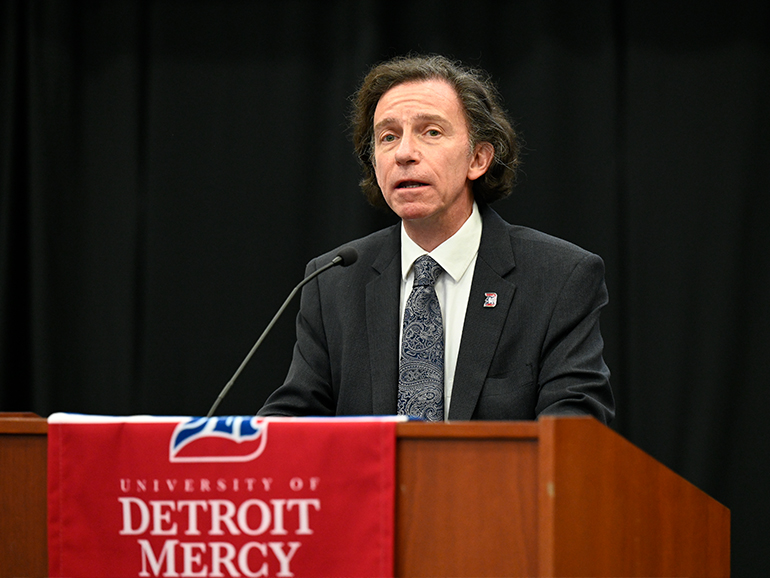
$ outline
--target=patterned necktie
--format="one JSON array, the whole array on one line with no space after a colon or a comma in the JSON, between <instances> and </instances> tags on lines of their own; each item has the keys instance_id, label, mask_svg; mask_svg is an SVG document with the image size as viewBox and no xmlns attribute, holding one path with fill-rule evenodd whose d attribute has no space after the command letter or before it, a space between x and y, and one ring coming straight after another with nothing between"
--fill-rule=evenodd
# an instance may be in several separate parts
<instances>
[{"instance_id":1,"label":"patterned necktie","mask_svg":"<svg viewBox=\"0 0 770 578\"><path fill-rule=\"evenodd\" d=\"M403 334L398 394L398 414L418 417L428 421L442 421L444 417L444 337L441 310L434 286L443 269L429 256L423 255L414 262L414 286L405 306L403 326Z\"/></svg>"}]
</instances>

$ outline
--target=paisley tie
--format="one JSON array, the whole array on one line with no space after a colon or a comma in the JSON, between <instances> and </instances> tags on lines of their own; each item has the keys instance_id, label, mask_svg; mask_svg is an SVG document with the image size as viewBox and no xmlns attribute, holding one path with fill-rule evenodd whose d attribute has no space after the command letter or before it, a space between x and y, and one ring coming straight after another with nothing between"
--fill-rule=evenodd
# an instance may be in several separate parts
<instances>
[{"instance_id":1,"label":"paisley tie","mask_svg":"<svg viewBox=\"0 0 770 578\"><path fill-rule=\"evenodd\" d=\"M436 281L443 270L430 256L423 255L414 262L414 286L405 306L398 394L398 414L416 417L429 421L442 421L444 417L444 337L441 310L435 290Z\"/></svg>"}]
</instances>

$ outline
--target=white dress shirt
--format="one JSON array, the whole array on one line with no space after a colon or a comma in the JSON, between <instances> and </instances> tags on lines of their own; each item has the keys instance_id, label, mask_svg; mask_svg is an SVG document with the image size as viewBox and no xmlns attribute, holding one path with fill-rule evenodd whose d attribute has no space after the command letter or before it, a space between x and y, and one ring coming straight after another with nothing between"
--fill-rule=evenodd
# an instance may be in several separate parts
<instances>
[{"instance_id":1,"label":"white dress shirt","mask_svg":"<svg viewBox=\"0 0 770 578\"><path fill-rule=\"evenodd\" d=\"M413 263L419 257L426 254L430 255L445 271L438 279L435 287L442 314L445 346L444 363L444 416L447 420L450 405L454 376L473 275L482 233L482 220L477 206L474 201L472 214L455 234L428 254L409 237L401 224L401 253L402 275L400 298L400 326L403 330L403 319L406 302L411 292L414 280ZM401 349L402 334L399 343L399 352Z\"/></svg>"}]
</instances>

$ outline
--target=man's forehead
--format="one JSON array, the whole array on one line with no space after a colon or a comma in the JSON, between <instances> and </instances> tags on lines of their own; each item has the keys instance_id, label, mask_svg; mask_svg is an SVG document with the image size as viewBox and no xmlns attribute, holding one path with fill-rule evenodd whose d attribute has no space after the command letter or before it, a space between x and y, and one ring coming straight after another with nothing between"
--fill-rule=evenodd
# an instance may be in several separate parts
<instances>
[{"instance_id":1,"label":"man's forehead","mask_svg":"<svg viewBox=\"0 0 770 578\"><path fill-rule=\"evenodd\" d=\"M380 96L373 115L373 124L378 125L388 121L390 108L404 105L416 109L415 116L428 119L432 116L438 118L457 111L464 115L464 107L454 87L447 80L440 78L405 81L391 87Z\"/></svg>"}]
</instances>

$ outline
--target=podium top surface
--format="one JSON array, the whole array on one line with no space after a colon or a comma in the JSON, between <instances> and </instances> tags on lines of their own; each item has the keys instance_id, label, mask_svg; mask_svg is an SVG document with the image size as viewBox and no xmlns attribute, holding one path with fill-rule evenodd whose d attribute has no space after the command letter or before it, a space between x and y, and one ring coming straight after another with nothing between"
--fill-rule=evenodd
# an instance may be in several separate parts
<instances>
[{"instance_id":1,"label":"podium top surface","mask_svg":"<svg viewBox=\"0 0 770 578\"><path fill-rule=\"evenodd\" d=\"M536 439L539 435L539 423L535 421L488 421L484 422L476 421L434 422L409 421L397 424L397 438L458 438L462 439L483 438L491 439L495 438L506 439Z\"/></svg>"},{"instance_id":2,"label":"podium top surface","mask_svg":"<svg viewBox=\"0 0 770 578\"><path fill-rule=\"evenodd\" d=\"M47 420L31 412L0 412L0 434L47 434L48 428Z\"/></svg>"}]
</instances>

